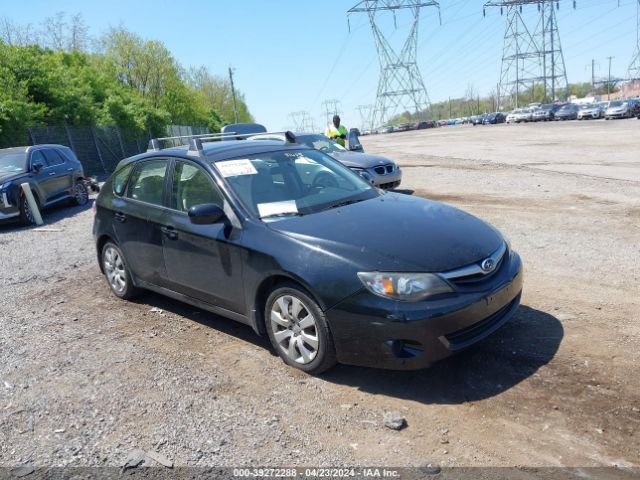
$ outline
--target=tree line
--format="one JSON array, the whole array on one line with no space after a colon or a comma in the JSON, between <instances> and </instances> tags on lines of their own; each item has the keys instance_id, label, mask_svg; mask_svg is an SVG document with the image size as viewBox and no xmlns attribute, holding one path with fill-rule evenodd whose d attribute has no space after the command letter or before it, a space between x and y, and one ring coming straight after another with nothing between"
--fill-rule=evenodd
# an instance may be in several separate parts
<instances>
[{"instance_id":1,"label":"tree line","mask_svg":"<svg viewBox=\"0 0 640 480\"><path fill-rule=\"evenodd\" d=\"M168 124L205 126L216 132L223 125L234 121L234 104L231 86L227 78L212 74L206 67L184 68L161 41L145 39L121 26L111 29L97 38L91 38L80 15L68 16L61 13L43 20L40 27L16 25L7 19L0 19L0 146L25 145L27 127L54 125L116 125L132 135L142 134L163 135ZM236 91L238 121L245 122L254 121L242 94Z\"/></svg>"}]
</instances>

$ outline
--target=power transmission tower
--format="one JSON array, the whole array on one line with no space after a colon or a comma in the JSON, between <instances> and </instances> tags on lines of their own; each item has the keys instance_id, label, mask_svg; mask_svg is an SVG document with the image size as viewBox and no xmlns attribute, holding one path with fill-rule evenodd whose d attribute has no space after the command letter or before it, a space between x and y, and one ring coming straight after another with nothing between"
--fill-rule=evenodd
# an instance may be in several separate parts
<instances>
[{"instance_id":1,"label":"power transmission tower","mask_svg":"<svg viewBox=\"0 0 640 480\"><path fill-rule=\"evenodd\" d=\"M411 113L417 116L424 116L431 107L430 101L420 72L417 65L418 29L421 8L433 6L439 8L439 3L433 0L429 1L407 0L363 0L347 11L347 15L355 13L367 13L374 38L380 66L380 73L374 110L372 110L370 123L372 127L382 125L394 116L407 112ZM391 46L378 24L376 15L381 12L392 12L395 24L396 14L401 10L408 10L412 17L408 34L401 50L398 54Z\"/></svg>"},{"instance_id":2,"label":"power transmission tower","mask_svg":"<svg viewBox=\"0 0 640 480\"><path fill-rule=\"evenodd\" d=\"M629 80L636 80L640 79L640 0L638 0L637 9L637 37L635 50L628 70L628 74Z\"/></svg>"},{"instance_id":3,"label":"power transmission tower","mask_svg":"<svg viewBox=\"0 0 640 480\"><path fill-rule=\"evenodd\" d=\"M355 108L359 112L361 120L361 129L364 130L368 129L373 130L373 124L371 124L372 114L375 105L368 104L370 105L360 105Z\"/></svg>"},{"instance_id":4,"label":"power transmission tower","mask_svg":"<svg viewBox=\"0 0 640 480\"><path fill-rule=\"evenodd\" d=\"M339 107L340 101L336 99L329 99L322 102L321 106L322 106L325 113L326 121L327 126L331 122L332 116L341 114Z\"/></svg>"},{"instance_id":5,"label":"power transmission tower","mask_svg":"<svg viewBox=\"0 0 640 480\"><path fill-rule=\"evenodd\" d=\"M299 111L295 112L290 112L289 117L292 121L294 126L294 130L298 132L311 132L315 131L315 125L308 111Z\"/></svg>"},{"instance_id":6,"label":"power transmission tower","mask_svg":"<svg viewBox=\"0 0 640 480\"><path fill-rule=\"evenodd\" d=\"M520 96L528 90L533 98L535 87L541 85L543 101L556 100L561 91L566 97L568 86L568 82L556 15L556 11L559 7L560 0L494 0L485 3L484 8L493 7L500 7L501 15L506 8L506 28L504 38L502 65L498 96L502 109L508 104L519 106ZM536 5L539 15L535 24L526 22L523 12L523 5Z\"/></svg>"}]
</instances>

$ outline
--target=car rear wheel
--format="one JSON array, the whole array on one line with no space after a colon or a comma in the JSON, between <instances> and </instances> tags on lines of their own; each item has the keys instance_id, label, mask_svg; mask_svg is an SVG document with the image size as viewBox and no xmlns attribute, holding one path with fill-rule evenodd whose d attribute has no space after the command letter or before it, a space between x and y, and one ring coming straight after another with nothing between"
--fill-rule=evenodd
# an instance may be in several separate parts
<instances>
[{"instance_id":1,"label":"car rear wheel","mask_svg":"<svg viewBox=\"0 0 640 480\"><path fill-rule=\"evenodd\" d=\"M310 374L319 374L334 366L337 362L334 344L324 313L310 295L293 284L285 284L272 291L267 300L265 310L266 327L271 343L278 354L286 364L304 371Z\"/></svg>"},{"instance_id":2,"label":"car rear wheel","mask_svg":"<svg viewBox=\"0 0 640 480\"><path fill-rule=\"evenodd\" d=\"M130 273L127 266L123 255L119 247L112 242L108 242L103 246L101 258L103 270L108 283L113 293L121 299L128 299L132 298L140 292L133 284Z\"/></svg>"},{"instance_id":3,"label":"car rear wheel","mask_svg":"<svg viewBox=\"0 0 640 480\"><path fill-rule=\"evenodd\" d=\"M85 183L81 181L77 181L74 187L73 195L74 200L76 204L81 206L85 205L88 201L89 197L89 193L87 187Z\"/></svg>"}]
</instances>

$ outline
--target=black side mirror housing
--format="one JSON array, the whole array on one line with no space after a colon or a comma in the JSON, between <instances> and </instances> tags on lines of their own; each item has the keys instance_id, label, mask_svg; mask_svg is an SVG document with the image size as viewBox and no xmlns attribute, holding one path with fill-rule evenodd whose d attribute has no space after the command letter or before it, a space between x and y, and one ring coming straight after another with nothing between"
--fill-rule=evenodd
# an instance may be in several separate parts
<instances>
[{"instance_id":1,"label":"black side mirror housing","mask_svg":"<svg viewBox=\"0 0 640 480\"><path fill-rule=\"evenodd\" d=\"M191 223L201 225L218 223L225 218L225 214L223 210L220 206L213 204L198 204L200 205L195 205L189 208L188 215Z\"/></svg>"},{"instance_id":2,"label":"black side mirror housing","mask_svg":"<svg viewBox=\"0 0 640 480\"><path fill-rule=\"evenodd\" d=\"M37 174L38 173L43 169L43 165L40 163L36 163L32 165L33 172Z\"/></svg>"}]
</instances>

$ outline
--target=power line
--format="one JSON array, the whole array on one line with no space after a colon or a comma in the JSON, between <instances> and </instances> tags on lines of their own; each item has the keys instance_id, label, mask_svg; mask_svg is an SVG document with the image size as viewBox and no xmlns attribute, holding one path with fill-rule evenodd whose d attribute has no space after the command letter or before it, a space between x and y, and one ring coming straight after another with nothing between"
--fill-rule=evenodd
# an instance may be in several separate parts
<instances>
[{"instance_id":1,"label":"power line","mask_svg":"<svg viewBox=\"0 0 640 480\"><path fill-rule=\"evenodd\" d=\"M640 79L640 0L638 0L637 6L636 33L636 44L633 56L629 67L627 77L628 75L629 80L633 80Z\"/></svg>"}]
</instances>

